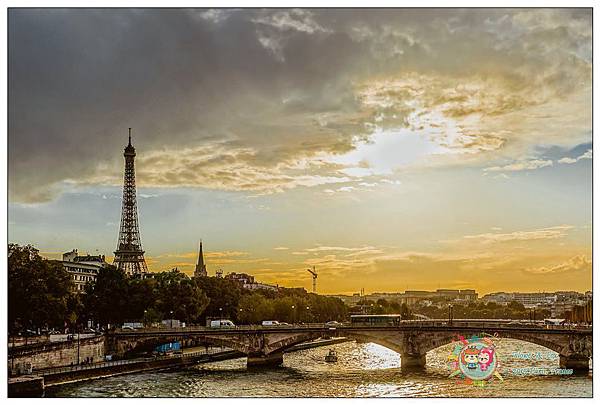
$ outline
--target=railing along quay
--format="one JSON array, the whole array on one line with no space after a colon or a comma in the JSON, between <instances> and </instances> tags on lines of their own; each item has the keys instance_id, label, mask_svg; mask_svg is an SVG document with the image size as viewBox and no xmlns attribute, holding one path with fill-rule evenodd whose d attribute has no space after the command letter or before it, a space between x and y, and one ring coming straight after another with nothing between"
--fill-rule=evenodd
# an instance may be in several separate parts
<instances>
[{"instance_id":1,"label":"railing along quay","mask_svg":"<svg viewBox=\"0 0 600 405\"><path fill-rule=\"evenodd\" d=\"M56 367L40 369L33 369L32 374L41 376L59 374L70 372L107 368L114 367L121 365L138 364L153 362L164 360L164 361L182 358L196 357L201 358L206 358L211 355L231 352L231 350L212 349L214 350L193 352L169 355L168 356L147 358L118 360L99 362L95 363Z\"/></svg>"}]
</instances>

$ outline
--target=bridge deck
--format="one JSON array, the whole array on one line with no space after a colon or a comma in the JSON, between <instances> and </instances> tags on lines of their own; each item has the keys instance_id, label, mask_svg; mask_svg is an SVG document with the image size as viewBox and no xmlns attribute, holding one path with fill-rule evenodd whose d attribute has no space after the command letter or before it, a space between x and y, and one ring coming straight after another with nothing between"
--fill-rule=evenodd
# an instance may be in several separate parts
<instances>
[{"instance_id":1,"label":"bridge deck","mask_svg":"<svg viewBox=\"0 0 600 405\"><path fill-rule=\"evenodd\" d=\"M446 321L404 321L398 325L356 325L348 324L329 326L321 323L315 324L280 326L261 326L255 325L220 328L198 327L198 326L182 328L150 328L131 330L117 330L110 333L111 335L126 336L155 335L164 335L203 334L208 335L241 334L261 332L266 333L284 333L342 331L375 331L379 330L384 331L396 330L401 331L466 331L475 332L488 331L535 332L541 332L547 334L592 334L592 328L585 326L574 326L527 324L511 325L503 322L483 321L450 322Z\"/></svg>"}]
</instances>

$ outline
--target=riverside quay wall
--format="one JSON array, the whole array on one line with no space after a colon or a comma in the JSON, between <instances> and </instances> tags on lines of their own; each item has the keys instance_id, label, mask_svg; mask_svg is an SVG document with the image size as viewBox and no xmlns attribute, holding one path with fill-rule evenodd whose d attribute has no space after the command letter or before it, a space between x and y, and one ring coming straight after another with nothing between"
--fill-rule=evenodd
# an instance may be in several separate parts
<instances>
[{"instance_id":1,"label":"riverside quay wall","mask_svg":"<svg viewBox=\"0 0 600 405\"><path fill-rule=\"evenodd\" d=\"M8 359L8 369L11 375L19 375L28 373L32 370L36 370L54 367L59 367L80 364L87 362L91 363L104 361L105 352L104 336L96 336L82 339L62 342L47 342L19 347L9 348Z\"/></svg>"}]
</instances>

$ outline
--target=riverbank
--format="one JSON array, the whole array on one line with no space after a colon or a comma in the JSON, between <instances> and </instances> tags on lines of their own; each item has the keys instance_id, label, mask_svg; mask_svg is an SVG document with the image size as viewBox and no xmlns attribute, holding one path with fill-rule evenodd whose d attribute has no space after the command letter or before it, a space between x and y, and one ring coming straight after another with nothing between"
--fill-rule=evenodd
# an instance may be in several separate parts
<instances>
[{"instance_id":1,"label":"riverbank","mask_svg":"<svg viewBox=\"0 0 600 405\"><path fill-rule=\"evenodd\" d=\"M164 358L150 359L145 359L138 361L124 362L116 361L112 364L92 365L80 370L66 370L58 373L44 374L44 383L45 387L52 387L58 385L73 383L118 375L142 372L147 371L153 371L190 366L203 363L220 361L242 357L241 353L231 350L226 350L210 354L198 352L169 356Z\"/></svg>"},{"instance_id":2,"label":"riverbank","mask_svg":"<svg viewBox=\"0 0 600 405\"><path fill-rule=\"evenodd\" d=\"M33 375L9 378L8 385L8 397L41 397L47 388L119 375L191 366L197 364L220 361L242 357L244 354L231 350L223 350L211 353L199 352L188 353L161 358L126 360L67 367L62 367L39 370Z\"/></svg>"},{"instance_id":3,"label":"riverbank","mask_svg":"<svg viewBox=\"0 0 600 405\"><path fill-rule=\"evenodd\" d=\"M33 376L14 378L9 379L9 397L23 396L28 397L41 396L46 388L50 388L62 385L110 377L120 375L193 366L198 364L221 361L245 357L243 353L232 350L215 350L211 352L195 351L161 358L137 359L106 362L85 365L51 368L37 371ZM284 351L287 353L299 351L321 346L325 346L347 342L348 338L332 338L303 343L297 345Z\"/></svg>"}]
</instances>

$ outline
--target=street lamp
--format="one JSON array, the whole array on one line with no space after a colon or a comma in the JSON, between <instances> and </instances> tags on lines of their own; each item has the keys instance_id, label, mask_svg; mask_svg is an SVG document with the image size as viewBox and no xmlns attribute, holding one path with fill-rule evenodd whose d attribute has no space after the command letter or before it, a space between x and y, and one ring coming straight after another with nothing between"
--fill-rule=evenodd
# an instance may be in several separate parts
<instances>
[{"instance_id":1,"label":"street lamp","mask_svg":"<svg viewBox=\"0 0 600 405\"><path fill-rule=\"evenodd\" d=\"M295 314L296 314L295 307L296 309L295 305L293 305L291 306L292 310L292 324L295 324L296 317Z\"/></svg>"},{"instance_id":2,"label":"street lamp","mask_svg":"<svg viewBox=\"0 0 600 405\"><path fill-rule=\"evenodd\" d=\"M77 335L77 365L79 365L80 361L80 340L79 331L79 327L76 323Z\"/></svg>"},{"instance_id":3,"label":"street lamp","mask_svg":"<svg viewBox=\"0 0 600 405\"><path fill-rule=\"evenodd\" d=\"M222 307L219 308L220 314L220 319L223 319L222 313L223 309Z\"/></svg>"},{"instance_id":4,"label":"street lamp","mask_svg":"<svg viewBox=\"0 0 600 405\"><path fill-rule=\"evenodd\" d=\"M448 307L448 317L449 323L451 326L453 319L453 306L451 303Z\"/></svg>"},{"instance_id":5,"label":"street lamp","mask_svg":"<svg viewBox=\"0 0 600 405\"><path fill-rule=\"evenodd\" d=\"M173 319L173 312L171 309L170 314L170 328L172 328L173 322L172 323Z\"/></svg>"},{"instance_id":6,"label":"street lamp","mask_svg":"<svg viewBox=\"0 0 600 405\"><path fill-rule=\"evenodd\" d=\"M149 311L145 310L144 311L144 327L148 326L147 325L147 312Z\"/></svg>"}]
</instances>

